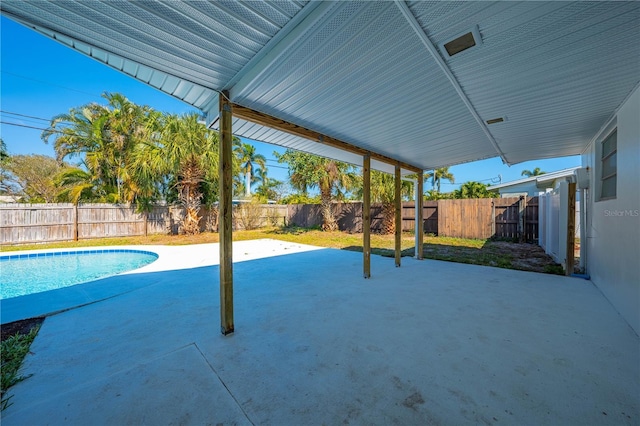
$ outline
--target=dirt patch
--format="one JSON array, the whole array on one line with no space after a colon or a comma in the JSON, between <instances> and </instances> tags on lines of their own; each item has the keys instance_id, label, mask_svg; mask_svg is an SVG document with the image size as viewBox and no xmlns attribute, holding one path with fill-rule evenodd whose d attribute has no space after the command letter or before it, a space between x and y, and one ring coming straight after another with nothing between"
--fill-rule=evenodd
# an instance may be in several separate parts
<instances>
[{"instance_id":1,"label":"dirt patch","mask_svg":"<svg viewBox=\"0 0 640 426\"><path fill-rule=\"evenodd\" d=\"M562 267L558 264L538 245L526 243L518 243L499 241L487 241L479 247L473 247L437 244L424 244L424 257L433 259L514 269L537 272L559 274L563 273Z\"/></svg>"},{"instance_id":2,"label":"dirt patch","mask_svg":"<svg viewBox=\"0 0 640 426\"><path fill-rule=\"evenodd\" d=\"M16 334L26 335L34 328L42 324L45 318L43 317L35 317L37 318L32 318L13 322L1 325L0 328L1 341L4 341L8 338Z\"/></svg>"}]
</instances>

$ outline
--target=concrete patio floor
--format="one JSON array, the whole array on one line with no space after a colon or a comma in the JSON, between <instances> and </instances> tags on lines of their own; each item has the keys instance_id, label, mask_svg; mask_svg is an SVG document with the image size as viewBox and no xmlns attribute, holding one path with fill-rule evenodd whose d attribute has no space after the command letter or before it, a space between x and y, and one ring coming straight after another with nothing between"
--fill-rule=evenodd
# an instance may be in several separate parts
<instances>
[{"instance_id":1,"label":"concrete patio floor","mask_svg":"<svg viewBox=\"0 0 640 426\"><path fill-rule=\"evenodd\" d=\"M238 261L244 253L264 251L275 257L247 254L245 261L235 263L235 333L225 337L220 334L218 268L211 265L116 276L98 281L102 287L136 285L119 294L46 318L21 371L32 376L11 389L13 405L2 413L2 425L54 425L271 424L275 425L400 424L551 424L640 424L640 339L592 283L581 279L437 261L403 258L402 268L394 268L394 259L372 256L372 279L362 279L362 254L353 252L316 248L265 240L233 244ZM185 258L194 259L194 254L217 263L217 248L210 245L185 248Z\"/></svg>"}]
</instances>

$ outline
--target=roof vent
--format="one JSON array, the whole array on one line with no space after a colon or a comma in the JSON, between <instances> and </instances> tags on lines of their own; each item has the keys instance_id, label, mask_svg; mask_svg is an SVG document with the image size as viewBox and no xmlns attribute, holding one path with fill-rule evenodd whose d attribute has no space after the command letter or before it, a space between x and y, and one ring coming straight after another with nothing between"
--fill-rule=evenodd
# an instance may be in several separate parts
<instances>
[{"instance_id":1,"label":"roof vent","mask_svg":"<svg viewBox=\"0 0 640 426\"><path fill-rule=\"evenodd\" d=\"M498 118L497 118L486 120L486 123L489 125L504 122L505 120L505 118L504 117L500 117Z\"/></svg>"},{"instance_id":2,"label":"roof vent","mask_svg":"<svg viewBox=\"0 0 640 426\"><path fill-rule=\"evenodd\" d=\"M482 44L482 40L479 31L478 26L474 26L471 30L465 32L457 36L453 39L447 42L440 43L440 48L444 55L448 58L471 48L476 47Z\"/></svg>"}]
</instances>

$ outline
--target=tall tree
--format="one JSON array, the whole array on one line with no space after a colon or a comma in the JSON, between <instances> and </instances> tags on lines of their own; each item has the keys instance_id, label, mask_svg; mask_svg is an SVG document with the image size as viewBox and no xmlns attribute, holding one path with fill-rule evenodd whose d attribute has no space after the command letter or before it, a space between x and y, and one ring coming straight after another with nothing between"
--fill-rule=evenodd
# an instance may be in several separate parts
<instances>
[{"instance_id":1,"label":"tall tree","mask_svg":"<svg viewBox=\"0 0 640 426\"><path fill-rule=\"evenodd\" d=\"M537 167L532 170L526 170L526 169L522 171L521 176L532 177L541 175L546 173L546 172L541 170L541 168Z\"/></svg>"},{"instance_id":2,"label":"tall tree","mask_svg":"<svg viewBox=\"0 0 640 426\"><path fill-rule=\"evenodd\" d=\"M326 231L334 231L338 229L337 222L332 209L332 202L334 195L340 191L352 189L358 178L354 172L354 167L346 163L298 151L288 149L282 154L275 153L279 163L288 163L290 183L297 189L304 190L308 188L317 187L320 191L323 221L322 229Z\"/></svg>"},{"instance_id":3,"label":"tall tree","mask_svg":"<svg viewBox=\"0 0 640 426\"><path fill-rule=\"evenodd\" d=\"M255 146L247 143L242 143L238 151L239 159L241 166L240 165L242 171L245 176L245 197L251 197L251 183L258 170L266 170L266 159L263 155L256 152Z\"/></svg>"},{"instance_id":4,"label":"tall tree","mask_svg":"<svg viewBox=\"0 0 640 426\"><path fill-rule=\"evenodd\" d=\"M161 118L160 134L136 153L133 164L138 173L138 180L143 188L150 188L157 182L162 180L173 182L171 189L175 191L178 200L185 207L186 213L181 226L181 232L187 234L199 234L200 209L203 199L217 197L218 153L218 141L217 132L211 131L199 122L198 113L182 115L167 115ZM141 175L147 176L145 183Z\"/></svg>"},{"instance_id":5,"label":"tall tree","mask_svg":"<svg viewBox=\"0 0 640 426\"><path fill-rule=\"evenodd\" d=\"M441 183L442 179L447 180L451 183L455 183L455 178L453 174L449 171L449 167L445 167L443 168L439 168L425 174L425 179L432 179L432 189L436 188L438 192L441 192Z\"/></svg>"},{"instance_id":6,"label":"tall tree","mask_svg":"<svg viewBox=\"0 0 640 426\"><path fill-rule=\"evenodd\" d=\"M268 177L266 169L258 168L254 177L254 182L258 182L259 184L255 193L260 198L262 202L273 201L279 202L282 197L281 188L284 182Z\"/></svg>"},{"instance_id":7,"label":"tall tree","mask_svg":"<svg viewBox=\"0 0 640 426\"><path fill-rule=\"evenodd\" d=\"M151 136L149 129L149 122L157 113L147 106L138 106L120 94L103 93L103 97L107 102L107 106L93 103L71 109L68 113L53 117L48 128L42 134L42 139L48 143L52 138L58 161L68 158L79 157L87 172L92 175L92 180L102 187L100 193L111 194L107 198L120 202L136 202L137 186L133 176L131 156L138 144L145 143Z\"/></svg>"}]
</instances>

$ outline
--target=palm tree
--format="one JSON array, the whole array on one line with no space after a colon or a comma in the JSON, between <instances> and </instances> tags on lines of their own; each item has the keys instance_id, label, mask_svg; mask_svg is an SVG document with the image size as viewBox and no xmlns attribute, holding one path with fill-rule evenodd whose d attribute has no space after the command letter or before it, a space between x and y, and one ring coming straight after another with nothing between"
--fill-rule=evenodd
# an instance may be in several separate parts
<instances>
[{"instance_id":1,"label":"palm tree","mask_svg":"<svg viewBox=\"0 0 640 426\"><path fill-rule=\"evenodd\" d=\"M453 174L449 172L449 167L445 167L443 168L439 168L425 174L425 180L432 179L432 188L436 188L439 193L441 192L441 179L447 180L451 183L455 183L455 179Z\"/></svg>"},{"instance_id":2,"label":"palm tree","mask_svg":"<svg viewBox=\"0 0 640 426\"><path fill-rule=\"evenodd\" d=\"M538 167L537 167L532 170L523 170L521 174L521 176L532 177L541 175L546 173L547 172L543 171Z\"/></svg>"},{"instance_id":3,"label":"palm tree","mask_svg":"<svg viewBox=\"0 0 640 426\"><path fill-rule=\"evenodd\" d=\"M101 188L94 179L94 176L85 169L77 167L68 167L59 172L55 178L56 186L60 189L56 197L58 201L66 202L70 202L77 205L81 201L106 202L113 202L117 194L113 193L107 194L100 194Z\"/></svg>"},{"instance_id":4,"label":"palm tree","mask_svg":"<svg viewBox=\"0 0 640 426\"><path fill-rule=\"evenodd\" d=\"M280 193L276 190L284 183L281 181L268 177L266 170L262 172L262 169L256 169L255 181L260 183L255 193L257 195L261 198L261 201L266 202L270 200L279 201L281 197Z\"/></svg>"},{"instance_id":5,"label":"palm tree","mask_svg":"<svg viewBox=\"0 0 640 426\"><path fill-rule=\"evenodd\" d=\"M383 217L381 234L393 234L395 231L395 176L384 172L373 170L371 173L371 199L373 203L382 203ZM410 197L413 190L413 183L406 181L401 181L401 197Z\"/></svg>"},{"instance_id":6,"label":"palm tree","mask_svg":"<svg viewBox=\"0 0 640 426\"><path fill-rule=\"evenodd\" d=\"M42 134L42 138L47 144L52 137L58 161L77 156L81 158L88 172L93 176L92 180L103 187L100 192L116 194L108 197L118 202L132 202L136 201L138 186L134 180L135 173L130 168L132 163L131 156L138 144L145 143L150 136L149 123L157 113L149 107L136 105L120 94L103 93L103 97L107 101L107 105L92 103L72 109L67 113L53 117L48 128Z\"/></svg>"},{"instance_id":7,"label":"palm tree","mask_svg":"<svg viewBox=\"0 0 640 426\"><path fill-rule=\"evenodd\" d=\"M338 230L338 224L332 210L332 202L334 194L344 189L348 190L353 188L358 179L352 166L346 163L293 150L288 148L283 154L274 153L278 159L278 162L288 164L291 184L299 190L314 187L318 187L320 191L323 222L322 229L326 231L333 231Z\"/></svg>"},{"instance_id":8,"label":"palm tree","mask_svg":"<svg viewBox=\"0 0 640 426\"><path fill-rule=\"evenodd\" d=\"M213 195L204 193L205 187L212 191L218 178L218 140L217 133L209 130L205 126L198 122L199 118L198 114L193 113L180 116L176 115L168 115L161 117L160 133L152 142L145 145L135 157L134 165L136 169L143 170L146 177L144 186L149 192L149 186L159 180L174 181L173 188L177 193L178 200L185 207L185 215L180 228L182 233L189 234L199 234L200 208L203 197Z\"/></svg>"},{"instance_id":9,"label":"palm tree","mask_svg":"<svg viewBox=\"0 0 640 426\"><path fill-rule=\"evenodd\" d=\"M239 160L241 164L241 169L245 177L245 197L251 197L251 185L253 178L257 172L258 168L262 170L266 169L266 159L263 155L256 152L255 146L247 143L242 143L239 150L238 149Z\"/></svg>"}]
</instances>

